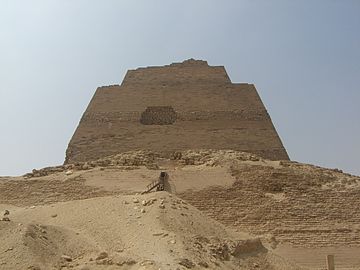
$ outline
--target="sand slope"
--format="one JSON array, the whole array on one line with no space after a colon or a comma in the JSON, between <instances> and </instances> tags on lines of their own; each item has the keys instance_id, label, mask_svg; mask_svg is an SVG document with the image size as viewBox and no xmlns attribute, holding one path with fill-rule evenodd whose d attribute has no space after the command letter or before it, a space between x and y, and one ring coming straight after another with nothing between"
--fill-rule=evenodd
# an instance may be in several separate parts
<instances>
[{"instance_id":1,"label":"sand slope","mask_svg":"<svg viewBox=\"0 0 360 270\"><path fill-rule=\"evenodd\" d=\"M185 269L189 268L200 269L204 268L215 269L294 269L296 268L266 250L259 240L248 235L234 232L206 216L184 201L166 192L158 192L144 195L113 196L65 202L33 207L16 207L8 205L0 205L0 209L10 209L10 222L0 221L0 269L164 269Z\"/></svg>"},{"instance_id":2,"label":"sand slope","mask_svg":"<svg viewBox=\"0 0 360 270\"><path fill-rule=\"evenodd\" d=\"M86 163L78 163L40 169L19 177L0 177L0 204L4 204L0 210L12 208L12 218L17 212L16 207L25 213L35 214L38 209L46 209L43 214L29 221L18 221L24 224L54 225L50 233L55 237L60 230L69 235L60 246L72 246L71 239L78 239L74 242L88 241L86 245L94 256L103 249L95 242L80 238L81 234L72 236L74 222L63 224L48 223L60 220L55 218L38 223L50 211L60 205L70 205L75 208L89 201L101 201L91 208L91 216L86 217L91 228L98 228L92 234L99 234L114 222L96 211L102 201L116 200L117 196L132 196L143 191L148 184L157 179L161 171L167 171L170 176L166 185L167 190L199 209L205 215L238 232L246 232L260 238L266 247L306 267L321 268L325 266L324 256L329 253L335 254L338 269L358 269L360 265L357 255L360 251L360 215L358 209L360 205L360 177L344 173L337 169L328 169L306 164L288 161L272 161L263 159L251 154L228 150L195 150L174 153L170 156L148 151L138 151L125 153ZM179 224L170 229L176 233L183 225L165 218L164 225ZM21 226L6 227L0 222L1 229L16 232ZM195 228L189 227L188 231L203 232L203 227ZM130 203L119 208L135 211ZM55 248L49 243L50 249L59 249L56 254L64 253L59 247ZM63 218L69 219L72 211L68 210ZM123 236L119 237L124 243L130 240ZM126 214L121 214L124 220L130 220ZM145 235L139 236L136 241L141 242ZM118 207L114 207L114 213L119 214ZM97 217L105 222L97 224ZM136 234L148 227L144 225ZM87 211L81 209L79 216ZM146 215L140 215L139 219L143 219ZM105 213L109 207L101 210ZM206 238L214 235L213 231ZM82 250L74 246L74 250ZM150 254L148 258L156 258ZM179 220L185 217L180 215Z\"/></svg>"}]
</instances>

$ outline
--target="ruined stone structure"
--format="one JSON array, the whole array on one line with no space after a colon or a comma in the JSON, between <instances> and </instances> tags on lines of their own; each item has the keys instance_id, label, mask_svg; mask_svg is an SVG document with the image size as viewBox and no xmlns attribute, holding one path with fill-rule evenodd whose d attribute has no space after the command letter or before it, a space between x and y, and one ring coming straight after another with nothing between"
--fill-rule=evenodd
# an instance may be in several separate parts
<instances>
[{"instance_id":1,"label":"ruined stone structure","mask_svg":"<svg viewBox=\"0 0 360 270\"><path fill-rule=\"evenodd\" d=\"M210 66L204 61L190 59L181 63L175 63L161 67L140 68L128 71L121 85L106 86L98 88L82 118L68 146L65 163L92 160L121 152L140 149L169 152L190 149L230 149L251 152L272 160L289 159L287 154L264 106L253 84L231 82L223 66Z\"/></svg>"}]
</instances>

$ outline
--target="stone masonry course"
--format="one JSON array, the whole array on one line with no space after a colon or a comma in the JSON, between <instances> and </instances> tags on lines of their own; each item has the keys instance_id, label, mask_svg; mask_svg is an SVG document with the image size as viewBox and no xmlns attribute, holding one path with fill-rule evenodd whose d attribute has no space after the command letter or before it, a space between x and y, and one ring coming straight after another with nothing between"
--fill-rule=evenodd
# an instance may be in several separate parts
<instances>
[{"instance_id":1,"label":"stone masonry course","mask_svg":"<svg viewBox=\"0 0 360 270\"><path fill-rule=\"evenodd\" d=\"M123 152L135 150L146 150L170 152L192 149L229 149L253 153L272 160L289 160L288 155L273 125L270 117L253 84L241 83L232 83L223 66L209 66L206 61L190 59L180 63L174 63L166 66L141 68L127 72L121 85L98 87L84 114L67 148L65 163L81 162L88 161Z\"/></svg>"}]
</instances>

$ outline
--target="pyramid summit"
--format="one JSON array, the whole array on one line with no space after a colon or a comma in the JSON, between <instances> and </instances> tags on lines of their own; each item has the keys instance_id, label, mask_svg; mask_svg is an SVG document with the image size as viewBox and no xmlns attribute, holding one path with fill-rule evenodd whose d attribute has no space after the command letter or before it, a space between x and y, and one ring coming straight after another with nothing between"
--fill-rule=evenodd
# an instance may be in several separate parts
<instances>
[{"instance_id":1,"label":"pyramid summit","mask_svg":"<svg viewBox=\"0 0 360 270\"><path fill-rule=\"evenodd\" d=\"M229 149L253 153L268 159L277 160L289 160L288 155L253 84L243 83L232 83L223 66L209 66L206 61L190 59L180 63L174 63L164 66L140 68L128 71L121 85L104 86L97 89L80 122L69 144L66 154L65 163L81 162L88 161L123 152L141 149L164 152L172 152L190 149Z\"/></svg>"}]
</instances>

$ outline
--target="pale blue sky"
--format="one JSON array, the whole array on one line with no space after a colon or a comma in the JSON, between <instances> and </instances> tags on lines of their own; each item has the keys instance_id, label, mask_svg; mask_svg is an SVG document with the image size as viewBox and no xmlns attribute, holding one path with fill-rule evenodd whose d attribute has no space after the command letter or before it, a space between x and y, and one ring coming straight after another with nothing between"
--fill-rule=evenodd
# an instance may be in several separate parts
<instances>
[{"instance_id":1,"label":"pale blue sky","mask_svg":"<svg viewBox=\"0 0 360 270\"><path fill-rule=\"evenodd\" d=\"M268 110L291 159L360 174L360 0L289 0L285 1L251 0L246 1L234 0L183 0L179 1L163 0L92 0L0 0L0 175L19 175L36 168L63 163L66 146L97 86L121 83L126 70L142 66L169 64L191 58L207 60L211 65L224 65L233 82L247 82L255 84Z\"/></svg>"}]
</instances>

